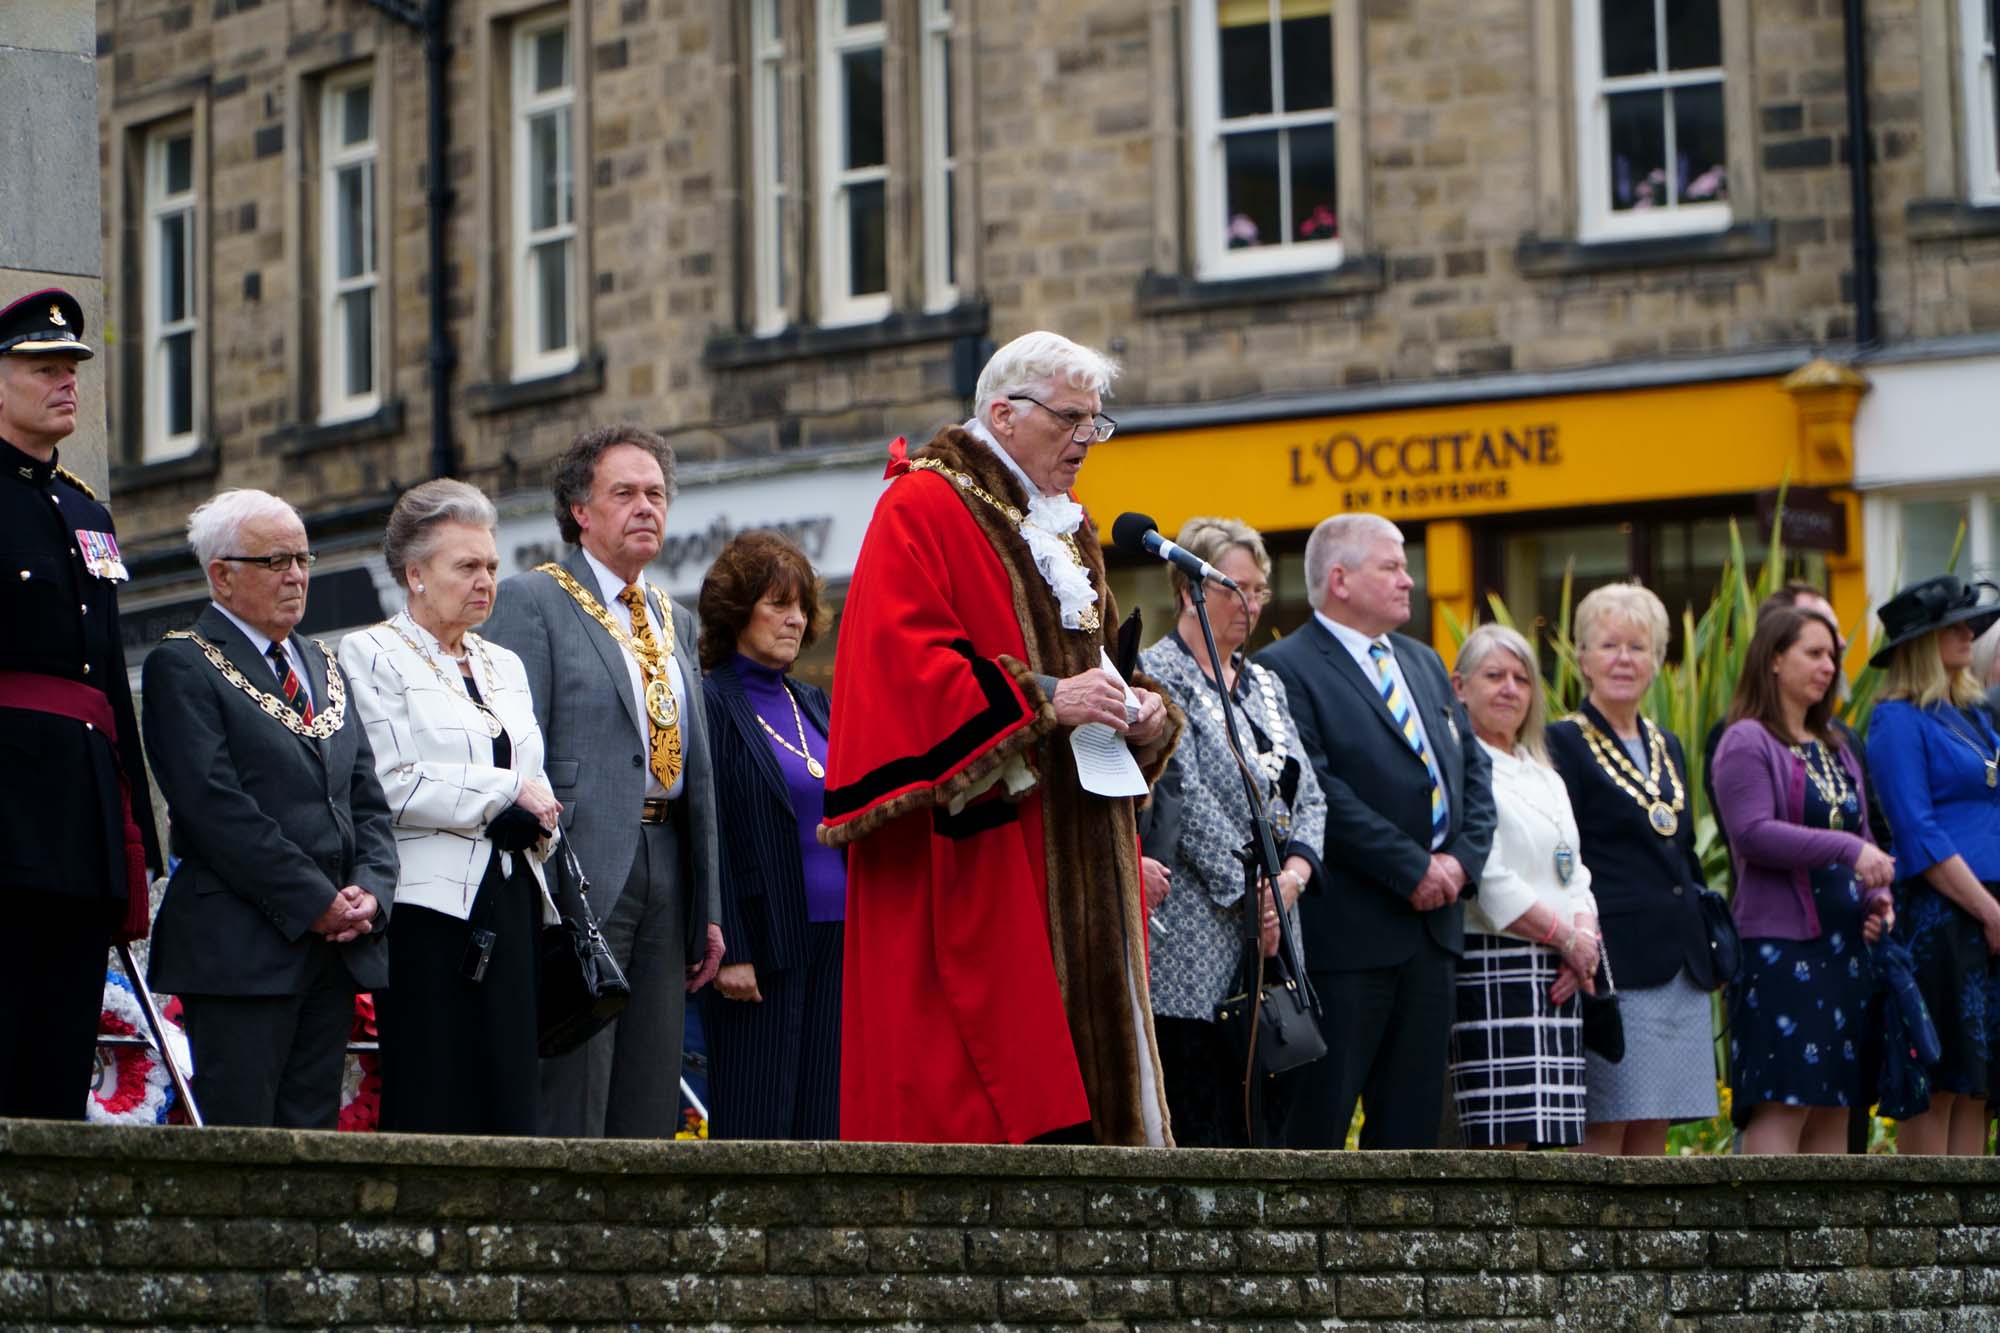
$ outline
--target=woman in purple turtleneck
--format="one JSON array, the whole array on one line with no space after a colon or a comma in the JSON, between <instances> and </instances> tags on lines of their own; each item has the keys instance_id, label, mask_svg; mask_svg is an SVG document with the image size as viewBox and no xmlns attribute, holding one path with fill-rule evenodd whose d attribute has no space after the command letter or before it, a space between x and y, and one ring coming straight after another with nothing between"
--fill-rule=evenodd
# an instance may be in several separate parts
<instances>
[{"instance_id":1,"label":"woman in purple turtleneck","mask_svg":"<svg viewBox=\"0 0 2000 1333\"><path fill-rule=\"evenodd\" d=\"M829 706L828 694L787 674L799 654L820 631L819 580L800 548L773 531L742 532L725 547L706 577L699 596L700 642L720 838L722 926L730 947L714 986L702 994L703 1018L711 1059L710 1136L719 1139L838 1139L843 932L846 900L845 854L819 846L814 832L822 819Z\"/></svg>"}]
</instances>

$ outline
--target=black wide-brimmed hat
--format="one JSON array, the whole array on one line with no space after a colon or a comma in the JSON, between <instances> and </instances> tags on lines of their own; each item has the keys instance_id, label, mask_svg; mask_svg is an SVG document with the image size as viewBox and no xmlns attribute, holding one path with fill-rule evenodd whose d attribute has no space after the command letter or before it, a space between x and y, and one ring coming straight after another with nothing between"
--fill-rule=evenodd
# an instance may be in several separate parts
<instances>
[{"instance_id":1,"label":"black wide-brimmed hat","mask_svg":"<svg viewBox=\"0 0 2000 1333\"><path fill-rule=\"evenodd\" d=\"M1882 605L1878 613L1885 637L1870 657L1871 666L1885 666L1895 649L1924 635L1953 624L1969 622L1975 637L2000 619L2000 587L1985 581L1969 584L1953 575L1942 575L1911 584Z\"/></svg>"},{"instance_id":2,"label":"black wide-brimmed hat","mask_svg":"<svg viewBox=\"0 0 2000 1333\"><path fill-rule=\"evenodd\" d=\"M69 293L57 288L47 288L23 297L0 309L0 354L29 355L66 355L81 360L90 358L95 354L82 339L84 320L80 303Z\"/></svg>"}]
</instances>

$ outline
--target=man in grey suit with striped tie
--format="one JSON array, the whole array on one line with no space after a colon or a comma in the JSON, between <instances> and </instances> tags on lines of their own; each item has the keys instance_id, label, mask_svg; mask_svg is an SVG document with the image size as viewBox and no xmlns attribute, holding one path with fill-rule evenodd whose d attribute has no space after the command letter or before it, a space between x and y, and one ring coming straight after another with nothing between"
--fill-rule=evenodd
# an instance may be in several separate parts
<instances>
[{"instance_id":1,"label":"man in grey suit with striped tie","mask_svg":"<svg viewBox=\"0 0 2000 1333\"><path fill-rule=\"evenodd\" d=\"M1328 1057L1300 1069L1285 1134L1291 1147L1341 1147L1358 1098L1366 1114L1359 1146L1366 1148L1434 1148L1439 1138L1456 962L1463 949L1463 899L1475 894L1496 826L1488 761L1436 652L1418 640L1392 632L1409 620L1411 581L1401 531L1379 515L1354 512L1323 520L1305 548L1306 575L1317 610L1312 620L1256 657L1280 676L1327 802L1322 887L1300 899L1308 973L1324 1006Z\"/></svg>"},{"instance_id":2,"label":"man in grey suit with striped tie","mask_svg":"<svg viewBox=\"0 0 2000 1333\"><path fill-rule=\"evenodd\" d=\"M676 1130L685 997L713 979L723 956L714 789L693 615L644 581L644 569L659 554L674 487L674 457L664 439L638 425L615 425L585 431L556 462L552 487L560 532L576 548L565 558L503 582L485 632L523 660L547 749L546 773L562 808L562 827L591 886L589 903L634 992L621 1016L578 1051L542 1062L540 1129L549 1135L671 1138Z\"/></svg>"}]
</instances>

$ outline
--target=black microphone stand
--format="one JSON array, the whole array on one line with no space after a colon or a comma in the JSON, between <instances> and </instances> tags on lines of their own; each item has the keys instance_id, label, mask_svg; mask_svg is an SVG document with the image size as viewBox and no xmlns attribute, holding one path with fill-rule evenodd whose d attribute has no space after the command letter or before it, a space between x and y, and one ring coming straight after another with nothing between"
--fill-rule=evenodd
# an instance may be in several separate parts
<instances>
[{"instance_id":1,"label":"black microphone stand","mask_svg":"<svg viewBox=\"0 0 2000 1333\"><path fill-rule=\"evenodd\" d=\"M1198 577L1189 580L1188 596L1198 618L1213 671L1212 682L1219 697L1228 744L1235 757L1251 817L1252 840L1246 865L1247 893L1245 972L1251 977L1245 1009L1249 1058L1245 1072L1245 1125L1250 1146L1260 1146L1263 1112L1260 1081L1255 1072L1255 1051L1259 1031L1263 976L1260 919L1262 885L1268 884L1271 905L1278 918L1281 955L1293 957L1290 929L1276 883L1282 865L1265 810L1265 804L1237 730L1234 699L1223 681L1224 667L1219 655L1206 608L1205 581ZM1308 995L1316 1011L1318 1002Z\"/></svg>"}]
</instances>

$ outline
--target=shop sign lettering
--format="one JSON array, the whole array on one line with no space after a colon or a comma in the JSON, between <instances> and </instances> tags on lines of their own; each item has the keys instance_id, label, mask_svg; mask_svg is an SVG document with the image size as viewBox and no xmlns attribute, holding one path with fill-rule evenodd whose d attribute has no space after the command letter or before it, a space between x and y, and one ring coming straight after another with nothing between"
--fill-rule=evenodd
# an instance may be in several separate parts
<instances>
[{"instance_id":1,"label":"shop sign lettering","mask_svg":"<svg viewBox=\"0 0 2000 1333\"><path fill-rule=\"evenodd\" d=\"M1365 439L1352 432L1339 432L1321 441L1289 449L1289 485L1308 488L1327 481L1342 487L1342 509L1399 508L1505 500L1509 496L1511 475L1521 469L1561 466L1559 428L1553 424L1530 424L1526 426Z\"/></svg>"},{"instance_id":2,"label":"shop sign lettering","mask_svg":"<svg viewBox=\"0 0 2000 1333\"><path fill-rule=\"evenodd\" d=\"M731 539L740 532L755 529L775 530L801 548L807 558L816 564L824 557L834 522L834 515L814 515L741 525L733 525L726 514L719 514L703 529L688 533L675 533L670 518L660 554L654 562L665 568L668 578L677 582L684 566L690 566L692 571L705 571Z\"/></svg>"}]
</instances>

